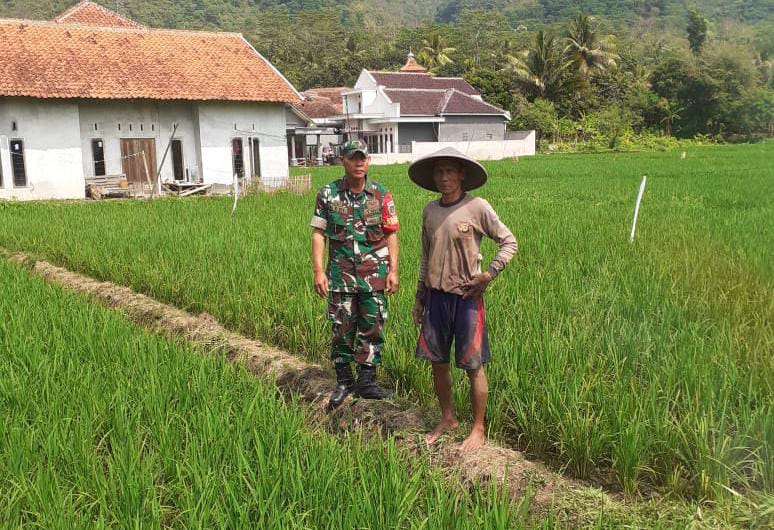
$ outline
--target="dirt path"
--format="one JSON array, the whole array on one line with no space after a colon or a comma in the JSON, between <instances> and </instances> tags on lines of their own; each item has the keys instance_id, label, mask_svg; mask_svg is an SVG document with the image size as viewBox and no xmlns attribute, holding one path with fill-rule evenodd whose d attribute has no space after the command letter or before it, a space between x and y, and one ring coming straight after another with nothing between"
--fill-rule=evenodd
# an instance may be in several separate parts
<instances>
[{"instance_id":1,"label":"dirt path","mask_svg":"<svg viewBox=\"0 0 774 530\"><path fill-rule=\"evenodd\" d=\"M543 465L527 460L520 452L488 444L476 453L462 456L457 453L457 444L450 441L442 442L430 451L424 443L422 434L429 426L420 411L400 402L355 400L349 399L335 413L327 414L324 409L327 396L335 383L334 375L318 365L309 364L288 353L227 330L208 314L196 316L109 282L101 282L22 253L12 253L0 248L0 256L24 265L34 274L71 290L88 295L107 307L122 311L133 321L159 333L184 339L193 343L206 353L225 356L230 362L243 363L249 371L259 376L273 378L283 391L297 395L310 405L316 420L326 425L332 433L344 429L362 428L374 433L395 435L398 445L414 453L431 451L431 461L447 472L458 475L466 482L485 483L493 480L508 491L514 502L519 502L526 496L531 496L530 513L538 519L550 509L565 525L584 526L602 514L619 514L622 519L631 519L637 509L600 490L566 478L547 469Z\"/></svg>"}]
</instances>

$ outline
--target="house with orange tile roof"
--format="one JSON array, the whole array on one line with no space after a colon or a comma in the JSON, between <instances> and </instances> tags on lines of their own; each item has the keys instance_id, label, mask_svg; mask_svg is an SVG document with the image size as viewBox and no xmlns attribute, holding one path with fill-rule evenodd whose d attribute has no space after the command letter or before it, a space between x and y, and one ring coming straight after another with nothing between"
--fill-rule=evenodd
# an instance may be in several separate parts
<instances>
[{"instance_id":1,"label":"house with orange tile roof","mask_svg":"<svg viewBox=\"0 0 774 530\"><path fill-rule=\"evenodd\" d=\"M301 93L304 99L301 103L296 106L299 113L303 114L306 123L301 124L295 119L295 127L291 127L292 120L288 119L288 149L291 165L331 163L338 155L338 146L344 142L342 132L344 121L342 117L342 93L352 91L352 87L333 87L331 88L312 88Z\"/></svg>"},{"instance_id":2,"label":"house with orange tile roof","mask_svg":"<svg viewBox=\"0 0 774 530\"><path fill-rule=\"evenodd\" d=\"M240 178L282 179L288 176L286 113L289 106L301 102L300 94L277 69L237 33L158 29L144 26L95 3L83 0L50 21L0 19L0 198L30 199L83 198L87 178L123 175L131 186L160 188L167 182L231 185L235 175Z\"/></svg>"},{"instance_id":3,"label":"house with orange tile roof","mask_svg":"<svg viewBox=\"0 0 774 530\"><path fill-rule=\"evenodd\" d=\"M408 161L442 147L452 146L470 154L477 153L479 158L495 159L534 153L534 133L506 131L511 117L509 112L484 101L480 93L461 77L438 77L431 75L409 52L405 65L397 72L363 70L352 90L342 93L342 116L345 134L350 138L360 138L367 142L370 151L378 162Z\"/></svg>"}]
</instances>

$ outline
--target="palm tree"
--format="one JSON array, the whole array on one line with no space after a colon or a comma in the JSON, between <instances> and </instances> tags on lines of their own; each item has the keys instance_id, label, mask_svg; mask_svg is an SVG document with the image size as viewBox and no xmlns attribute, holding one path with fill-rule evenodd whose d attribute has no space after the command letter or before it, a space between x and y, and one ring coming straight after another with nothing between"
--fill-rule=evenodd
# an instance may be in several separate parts
<instances>
[{"instance_id":1,"label":"palm tree","mask_svg":"<svg viewBox=\"0 0 774 530\"><path fill-rule=\"evenodd\" d=\"M677 106L677 103L671 102L665 98L661 98L658 105L662 110L664 114L660 122L664 125L666 135L671 137L673 124L677 121L681 119L680 113L685 109Z\"/></svg>"},{"instance_id":2,"label":"palm tree","mask_svg":"<svg viewBox=\"0 0 774 530\"><path fill-rule=\"evenodd\" d=\"M440 67L454 62L448 55L455 53L456 48L446 46L440 34L434 33L427 39L423 39L423 46L418 55L419 60L430 72L434 73Z\"/></svg>"},{"instance_id":3,"label":"palm tree","mask_svg":"<svg viewBox=\"0 0 774 530\"><path fill-rule=\"evenodd\" d=\"M565 39L566 44L565 52L572 61L574 67L581 81L585 83L595 69L602 70L615 67L619 58L613 51L613 35L601 36L597 32L598 28L593 18L584 14L580 14L570 22Z\"/></svg>"},{"instance_id":4,"label":"palm tree","mask_svg":"<svg viewBox=\"0 0 774 530\"><path fill-rule=\"evenodd\" d=\"M565 55L559 47L554 36L548 35L543 31L539 30L532 46L514 56L509 56L506 68L513 76L516 84L521 86L528 95L549 99L553 99L565 88L566 80L565 72L570 64Z\"/></svg>"}]
</instances>

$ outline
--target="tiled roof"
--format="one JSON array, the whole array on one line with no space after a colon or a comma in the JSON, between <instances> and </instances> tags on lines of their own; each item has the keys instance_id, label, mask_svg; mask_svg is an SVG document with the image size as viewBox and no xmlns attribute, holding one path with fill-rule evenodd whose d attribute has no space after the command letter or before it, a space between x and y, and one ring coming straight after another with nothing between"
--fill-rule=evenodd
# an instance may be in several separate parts
<instances>
[{"instance_id":1,"label":"tiled roof","mask_svg":"<svg viewBox=\"0 0 774 530\"><path fill-rule=\"evenodd\" d=\"M319 87L317 88L311 88L301 93L306 97L317 97L329 99L334 102L338 102L340 106L343 93L351 91L352 87Z\"/></svg>"},{"instance_id":2,"label":"tiled roof","mask_svg":"<svg viewBox=\"0 0 774 530\"><path fill-rule=\"evenodd\" d=\"M63 98L219 100L274 102L297 102L299 98L292 87L240 34L151 29L93 27L52 22L13 20L0 20L0 96L25 96L45 98Z\"/></svg>"},{"instance_id":3,"label":"tiled roof","mask_svg":"<svg viewBox=\"0 0 774 530\"><path fill-rule=\"evenodd\" d=\"M95 26L112 27L143 28L144 26L136 22L121 16L114 12L88 0L83 0L65 11L53 20L58 23L78 24Z\"/></svg>"},{"instance_id":4,"label":"tiled roof","mask_svg":"<svg viewBox=\"0 0 774 530\"><path fill-rule=\"evenodd\" d=\"M433 77L426 73L383 72L369 71L369 74L375 79L376 83L383 86L388 89L434 89L438 90L455 89L465 94L474 95L479 95L478 91L462 78L450 77Z\"/></svg>"},{"instance_id":5,"label":"tiled roof","mask_svg":"<svg viewBox=\"0 0 774 530\"><path fill-rule=\"evenodd\" d=\"M333 116L337 116L342 114L341 105L337 107L327 98L306 99L298 105L310 118L317 119L327 118Z\"/></svg>"},{"instance_id":6,"label":"tiled roof","mask_svg":"<svg viewBox=\"0 0 774 530\"><path fill-rule=\"evenodd\" d=\"M505 115L505 111L495 106L475 98L469 96L455 90L451 90L449 96L446 100L439 114L500 114Z\"/></svg>"},{"instance_id":7,"label":"tiled roof","mask_svg":"<svg viewBox=\"0 0 774 530\"><path fill-rule=\"evenodd\" d=\"M329 88L315 88L307 90L301 93L306 99L299 105L311 118L326 118L332 116L340 116L343 112L342 93L352 90L348 87L333 87Z\"/></svg>"},{"instance_id":8,"label":"tiled roof","mask_svg":"<svg viewBox=\"0 0 774 530\"><path fill-rule=\"evenodd\" d=\"M393 103L400 103L400 116L435 116L449 114L480 114L505 115L505 111L454 89L446 90L395 89L385 89L385 93Z\"/></svg>"},{"instance_id":9,"label":"tiled roof","mask_svg":"<svg viewBox=\"0 0 774 530\"><path fill-rule=\"evenodd\" d=\"M393 103L400 103L400 116L414 115L433 116L437 115L445 96L446 92L442 90L387 90L386 88L385 93Z\"/></svg>"}]
</instances>

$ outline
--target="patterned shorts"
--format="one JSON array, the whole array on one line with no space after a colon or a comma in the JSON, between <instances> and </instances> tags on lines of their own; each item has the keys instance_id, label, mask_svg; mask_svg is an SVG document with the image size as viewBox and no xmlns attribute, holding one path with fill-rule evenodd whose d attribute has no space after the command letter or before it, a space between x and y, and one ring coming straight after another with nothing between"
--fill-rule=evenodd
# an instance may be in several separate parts
<instances>
[{"instance_id":1,"label":"patterned shorts","mask_svg":"<svg viewBox=\"0 0 774 530\"><path fill-rule=\"evenodd\" d=\"M381 354L384 343L384 324L387 318L387 300L383 291L353 293L330 292L328 302L328 317L332 324L333 337L331 351L331 357L335 363L350 363L354 361L361 365L369 365L378 366L381 362Z\"/></svg>"},{"instance_id":2,"label":"patterned shorts","mask_svg":"<svg viewBox=\"0 0 774 530\"><path fill-rule=\"evenodd\" d=\"M425 309L416 354L417 358L440 363L450 363L451 342L455 342L455 364L458 368L469 370L478 368L490 360L490 353L483 298L466 300L460 295L428 288L425 298Z\"/></svg>"}]
</instances>

